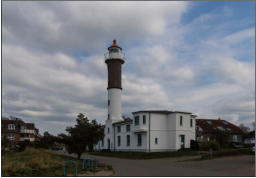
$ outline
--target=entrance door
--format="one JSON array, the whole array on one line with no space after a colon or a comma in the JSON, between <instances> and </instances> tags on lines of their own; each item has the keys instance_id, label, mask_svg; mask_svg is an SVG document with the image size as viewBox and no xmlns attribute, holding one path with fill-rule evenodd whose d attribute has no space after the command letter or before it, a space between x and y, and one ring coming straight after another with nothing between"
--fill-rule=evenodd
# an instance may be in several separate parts
<instances>
[{"instance_id":1,"label":"entrance door","mask_svg":"<svg viewBox=\"0 0 256 178\"><path fill-rule=\"evenodd\" d=\"M107 147L109 151L110 149L110 139L108 139L108 147Z\"/></svg>"},{"instance_id":2,"label":"entrance door","mask_svg":"<svg viewBox=\"0 0 256 178\"><path fill-rule=\"evenodd\" d=\"M185 135L180 135L181 141L181 148L185 148Z\"/></svg>"}]
</instances>

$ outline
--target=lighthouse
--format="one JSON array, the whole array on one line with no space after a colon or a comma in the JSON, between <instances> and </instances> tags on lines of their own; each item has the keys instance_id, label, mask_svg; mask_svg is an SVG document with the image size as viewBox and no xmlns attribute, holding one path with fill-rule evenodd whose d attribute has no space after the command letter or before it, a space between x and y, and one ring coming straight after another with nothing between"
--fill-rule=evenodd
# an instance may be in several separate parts
<instances>
[{"instance_id":1,"label":"lighthouse","mask_svg":"<svg viewBox=\"0 0 256 178\"><path fill-rule=\"evenodd\" d=\"M122 88L122 66L125 62L125 57L121 47L117 43L115 39L105 54L105 61L108 71L108 87L107 85L108 99L107 103L108 107L108 115L104 127L104 138L95 145L95 149L101 150L120 151L135 151L150 152L171 151L190 147L190 141L196 139L196 122L195 118L196 116L189 112L161 110L139 110L132 113L134 117L130 118L122 118L121 96Z\"/></svg>"},{"instance_id":2,"label":"lighthouse","mask_svg":"<svg viewBox=\"0 0 256 178\"><path fill-rule=\"evenodd\" d=\"M108 85L107 89L108 93L108 117L107 119L112 121L112 123L123 120L122 118L121 109L121 101L122 81L122 76L121 78L122 70L122 64L124 64L125 60L124 53L122 52L122 48L117 45L116 40L113 40L113 44L109 47L108 46L108 51L105 55L105 63L107 64L108 72Z\"/></svg>"},{"instance_id":3,"label":"lighthouse","mask_svg":"<svg viewBox=\"0 0 256 178\"><path fill-rule=\"evenodd\" d=\"M116 40L113 40L113 44L109 47L108 46L108 50L109 51L104 54L105 58L105 63L107 64L108 72L108 85L107 89L108 93L108 114L107 119L105 123L105 137L102 142L103 148L110 150L115 150L115 129L113 128L113 124L124 120L122 118L121 102L122 80L122 64L124 64L125 60L124 53L122 52L122 48L117 45ZM104 139L106 144L104 146Z\"/></svg>"}]
</instances>

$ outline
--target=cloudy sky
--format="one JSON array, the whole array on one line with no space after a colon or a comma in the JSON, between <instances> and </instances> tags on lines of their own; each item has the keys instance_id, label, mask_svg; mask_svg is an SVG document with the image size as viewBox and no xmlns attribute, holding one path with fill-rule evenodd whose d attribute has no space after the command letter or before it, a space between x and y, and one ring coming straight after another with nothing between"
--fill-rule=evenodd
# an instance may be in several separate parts
<instances>
[{"instance_id":1,"label":"cloudy sky","mask_svg":"<svg viewBox=\"0 0 256 178\"><path fill-rule=\"evenodd\" d=\"M42 134L46 130L53 134L64 132L66 127L74 124L77 113L83 113L91 119L96 119L103 124L107 114L107 70L104 60L104 54L114 38L122 48L127 59L123 67L123 74L122 111L124 115L131 116L131 112L143 109L162 109L185 111L197 114L199 118L221 118L237 124L243 123L249 126L254 119L254 88L255 84L254 73L255 45L254 41L255 35L254 2L10 2L4 1L2 11L2 115L7 116L11 115L23 118L27 122L34 122Z\"/></svg>"}]
</instances>

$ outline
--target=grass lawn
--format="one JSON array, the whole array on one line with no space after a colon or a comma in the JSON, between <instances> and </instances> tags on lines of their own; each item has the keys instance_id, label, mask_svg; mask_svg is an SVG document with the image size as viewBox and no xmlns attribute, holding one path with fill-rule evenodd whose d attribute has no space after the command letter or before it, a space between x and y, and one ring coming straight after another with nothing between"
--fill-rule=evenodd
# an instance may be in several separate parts
<instances>
[{"instance_id":1,"label":"grass lawn","mask_svg":"<svg viewBox=\"0 0 256 178\"><path fill-rule=\"evenodd\" d=\"M124 152L97 152L89 153L93 155L103 156L114 157L118 158L131 159L150 159L163 158L174 157L189 156L193 156L198 155L199 152L197 151L187 151L189 152L183 151L174 151L170 152ZM213 157L219 157L233 155L247 155L254 154L251 150L251 148L243 148L239 149L225 149L218 151L214 151L213 153ZM201 158L204 159L208 159L211 157L210 156L209 152L205 151L200 151Z\"/></svg>"},{"instance_id":2,"label":"grass lawn","mask_svg":"<svg viewBox=\"0 0 256 178\"><path fill-rule=\"evenodd\" d=\"M78 169L78 174L85 174L86 172L82 170L82 161L71 157L60 155L51 150L41 149L36 149L31 147L27 147L25 151L21 152L7 152L3 154L1 159L2 163L2 176L63 176L63 166L65 161L69 160L73 160L77 163ZM72 164L68 164L66 174L70 175L74 175L74 167ZM99 163L98 167L101 168L112 169L109 167Z\"/></svg>"},{"instance_id":3,"label":"grass lawn","mask_svg":"<svg viewBox=\"0 0 256 178\"><path fill-rule=\"evenodd\" d=\"M252 148L242 148L238 149L224 149L217 151L213 151L212 159L213 158L227 156L245 155L254 155L254 152L252 152ZM201 159L210 159L211 157L209 153L207 154L202 155Z\"/></svg>"},{"instance_id":4,"label":"grass lawn","mask_svg":"<svg viewBox=\"0 0 256 178\"><path fill-rule=\"evenodd\" d=\"M135 152L94 152L89 154L91 154L101 156L105 156L121 158L130 159L151 159L160 158L173 157L190 156L196 155L199 153L194 151L192 152L173 151L171 152Z\"/></svg>"}]
</instances>

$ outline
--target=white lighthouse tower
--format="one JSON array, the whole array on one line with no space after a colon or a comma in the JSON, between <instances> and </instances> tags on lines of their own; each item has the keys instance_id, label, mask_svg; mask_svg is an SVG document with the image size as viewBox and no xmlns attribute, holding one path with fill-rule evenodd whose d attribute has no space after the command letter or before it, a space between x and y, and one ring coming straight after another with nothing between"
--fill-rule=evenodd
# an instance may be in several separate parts
<instances>
[{"instance_id":1,"label":"white lighthouse tower","mask_svg":"<svg viewBox=\"0 0 256 178\"><path fill-rule=\"evenodd\" d=\"M122 86L121 79L122 81L121 75L122 67L121 65L125 62L124 59L124 55L122 52L122 48L117 45L116 40L114 40L112 45L108 48L108 52L106 53L105 54L105 63L107 64L108 70L108 89L107 87L108 93L108 120L112 120L113 122L122 120L121 111L121 96Z\"/></svg>"},{"instance_id":2,"label":"white lighthouse tower","mask_svg":"<svg viewBox=\"0 0 256 178\"><path fill-rule=\"evenodd\" d=\"M105 136L107 144L106 145L106 149L114 149L114 132L112 128L112 124L119 121L122 121L121 99L122 83L122 65L125 61L125 59L124 55L122 51L122 48L117 45L116 40L113 40L113 44L108 48L108 52L106 53L105 54L105 63L107 64L108 70L108 89L107 87L108 93L108 117L106 121L105 130Z\"/></svg>"}]
</instances>

